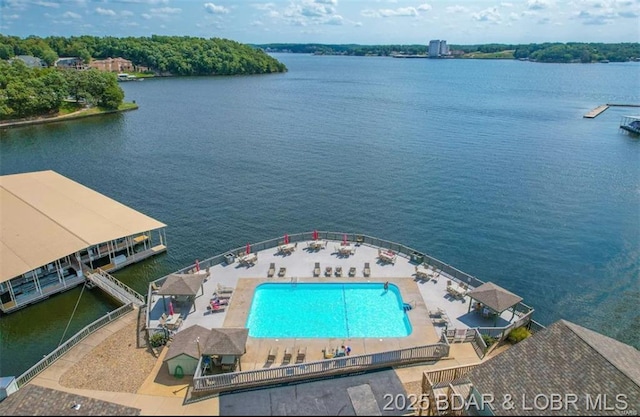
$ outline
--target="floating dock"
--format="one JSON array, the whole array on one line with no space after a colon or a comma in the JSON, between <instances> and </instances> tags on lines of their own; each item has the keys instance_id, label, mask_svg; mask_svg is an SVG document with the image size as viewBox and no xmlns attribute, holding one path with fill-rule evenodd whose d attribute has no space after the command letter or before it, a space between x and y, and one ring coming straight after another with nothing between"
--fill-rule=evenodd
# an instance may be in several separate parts
<instances>
[{"instance_id":1,"label":"floating dock","mask_svg":"<svg viewBox=\"0 0 640 417\"><path fill-rule=\"evenodd\" d=\"M585 118L594 118L596 117L609 108L609 105L605 104L605 105L598 106L598 107L592 110L583 116Z\"/></svg>"},{"instance_id":2,"label":"floating dock","mask_svg":"<svg viewBox=\"0 0 640 417\"><path fill-rule=\"evenodd\" d=\"M615 104L609 103L600 106L590 111L583 116L585 118L594 118L601 114L602 113L610 107L640 107L640 104Z\"/></svg>"}]
</instances>

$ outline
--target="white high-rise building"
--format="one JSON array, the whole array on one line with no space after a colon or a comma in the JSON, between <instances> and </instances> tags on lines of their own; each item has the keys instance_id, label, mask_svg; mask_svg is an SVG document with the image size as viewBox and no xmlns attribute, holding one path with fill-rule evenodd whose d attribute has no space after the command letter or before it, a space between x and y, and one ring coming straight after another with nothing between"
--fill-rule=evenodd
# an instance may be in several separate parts
<instances>
[{"instance_id":1,"label":"white high-rise building","mask_svg":"<svg viewBox=\"0 0 640 417\"><path fill-rule=\"evenodd\" d=\"M440 40L431 40L429 43L428 52L428 56L431 58L436 58L439 56L440 52Z\"/></svg>"},{"instance_id":2,"label":"white high-rise building","mask_svg":"<svg viewBox=\"0 0 640 417\"><path fill-rule=\"evenodd\" d=\"M428 53L429 58L436 58L450 55L449 54L449 48L445 40L432 40L429 42Z\"/></svg>"}]
</instances>

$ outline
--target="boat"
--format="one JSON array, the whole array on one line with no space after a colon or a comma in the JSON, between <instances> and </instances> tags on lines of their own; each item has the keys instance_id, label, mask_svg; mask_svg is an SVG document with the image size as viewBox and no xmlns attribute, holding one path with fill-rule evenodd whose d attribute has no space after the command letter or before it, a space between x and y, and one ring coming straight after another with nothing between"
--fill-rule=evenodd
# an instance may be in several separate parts
<instances>
[{"instance_id":1,"label":"boat","mask_svg":"<svg viewBox=\"0 0 640 417\"><path fill-rule=\"evenodd\" d=\"M623 116L620 123L620 129L632 134L636 135L640 135L640 116Z\"/></svg>"},{"instance_id":2,"label":"boat","mask_svg":"<svg viewBox=\"0 0 640 417\"><path fill-rule=\"evenodd\" d=\"M117 80L120 81L141 81L145 78L140 78L134 75L129 74L125 73L119 73L117 76Z\"/></svg>"}]
</instances>

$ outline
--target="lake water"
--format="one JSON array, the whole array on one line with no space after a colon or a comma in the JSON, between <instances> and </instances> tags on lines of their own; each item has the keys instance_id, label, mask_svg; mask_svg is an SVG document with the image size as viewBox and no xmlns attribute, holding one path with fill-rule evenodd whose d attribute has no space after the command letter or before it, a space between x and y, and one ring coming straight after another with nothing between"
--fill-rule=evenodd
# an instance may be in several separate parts
<instances>
[{"instance_id":1,"label":"lake water","mask_svg":"<svg viewBox=\"0 0 640 417\"><path fill-rule=\"evenodd\" d=\"M167 224L168 252L114 275L142 293L150 280L226 250L289 233L317 230L363 233L414 247L485 281L492 281L522 296L536 310L534 318L546 325L563 318L640 347L640 141L618 131L621 117L640 113L638 108L613 107L594 119L583 119L585 113L603 103L640 103L640 63L544 64L511 61L399 59L276 54L290 68L288 73L258 76L169 78L122 84L128 102L135 100L141 109L121 114L0 132L0 174L51 169ZM0 376L20 374L76 331L115 306L96 290L83 292L79 288L0 319Z\"/></svg>"}]
</instances>

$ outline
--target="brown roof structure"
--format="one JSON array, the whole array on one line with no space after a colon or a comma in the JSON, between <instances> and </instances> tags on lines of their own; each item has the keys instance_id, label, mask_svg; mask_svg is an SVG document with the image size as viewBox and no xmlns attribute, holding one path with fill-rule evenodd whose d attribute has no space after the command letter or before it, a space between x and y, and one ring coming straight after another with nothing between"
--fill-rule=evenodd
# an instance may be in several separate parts
<instances>
[{"instance_id":1,"label":"brown roof structure","mask_svg":"<svg viewBox=\"0 0 640 417\"><path fill-rule=\"evenodd\" d=\"M467 292L467 295L472 298L497 312L502 312L522 301L523 298L491 282L487 282L476 288Z\"/></svg>"},{"instance_id":2,"label":"brown roof structure","mask_svg":"<svg viewBox=\"0 0 640 417\"><path fill-rule=\"evenodd\" d=\"M207 274L169 274L166 279L158 291L158 295L196 296L201 288L204 281L208 276Z\"/></svg>"},{"instance_id":3,"label":"brown roof structure","mask_svg":"<svg viewBox=\"0 0 640 417\"><path fill-rule=\"evenodd\" d=\"M118 202L57 173L51 170L0 176L0 269L0 282L6 281L88 247L116 239L165 227L166 225Z\"/></svg>"},{"instance_id":4,"label":"brown roof structure","mask_svg":"<svg viewBox=\"0 0 640 417\"><path fill-rule=\"evenodd\" d=\"M238 356L243 355L246 351L246 343L248 336L249 329L245 328L215 328L210 331L208 339L207 339L203 348L202 353L208 355L234 355Z\"/></svg>"},{"instance_id":5,"label":"brown roof structure","mask_svg":"<svg viewBox=\"0 0 640 417\"><path fill-rule=\"evenodd\" d=\"M467 373L466 377L480 394L493 395L493 415L627 415L640 412L640 351L616 340L567 321L560 320L498 355L486 361ZM552 394L560 394L565 401L568 395L576 395L576 405L562 403L562 410L551 410L544 406L544 399L535 402L536 395L546 395L548 400ZM507 395L514 401L503 403Z\"/></svg>"},{"instance_id":6,"label":"brown roof structure","mask_svg":"<svg viewBox=\"0 0 640 417\"><path fill-rule=\"evenodd\" d=\"M193 325L175 334L172 341L164 361L169 360L183 354L190 356L197 359L202 355L229 355L242 356L246 351L246 344L249 330L246 328L221 328L207 329L199 325Z\"/></svg>"},{"instance_id":7,"label":"brown roof structure","mask_svg":"<svg viewBox=\"0 0 640 417\"><path fill-rule=\"evenodd\" d=\"M202 348L210 334L210 330L199 325L193 325L175 334L166 354L164 361L169 360L183 354L199 359L204 352L202 350L198 352L198 343L200 344L200 348Z\"/></svg>"}]
</instances>

